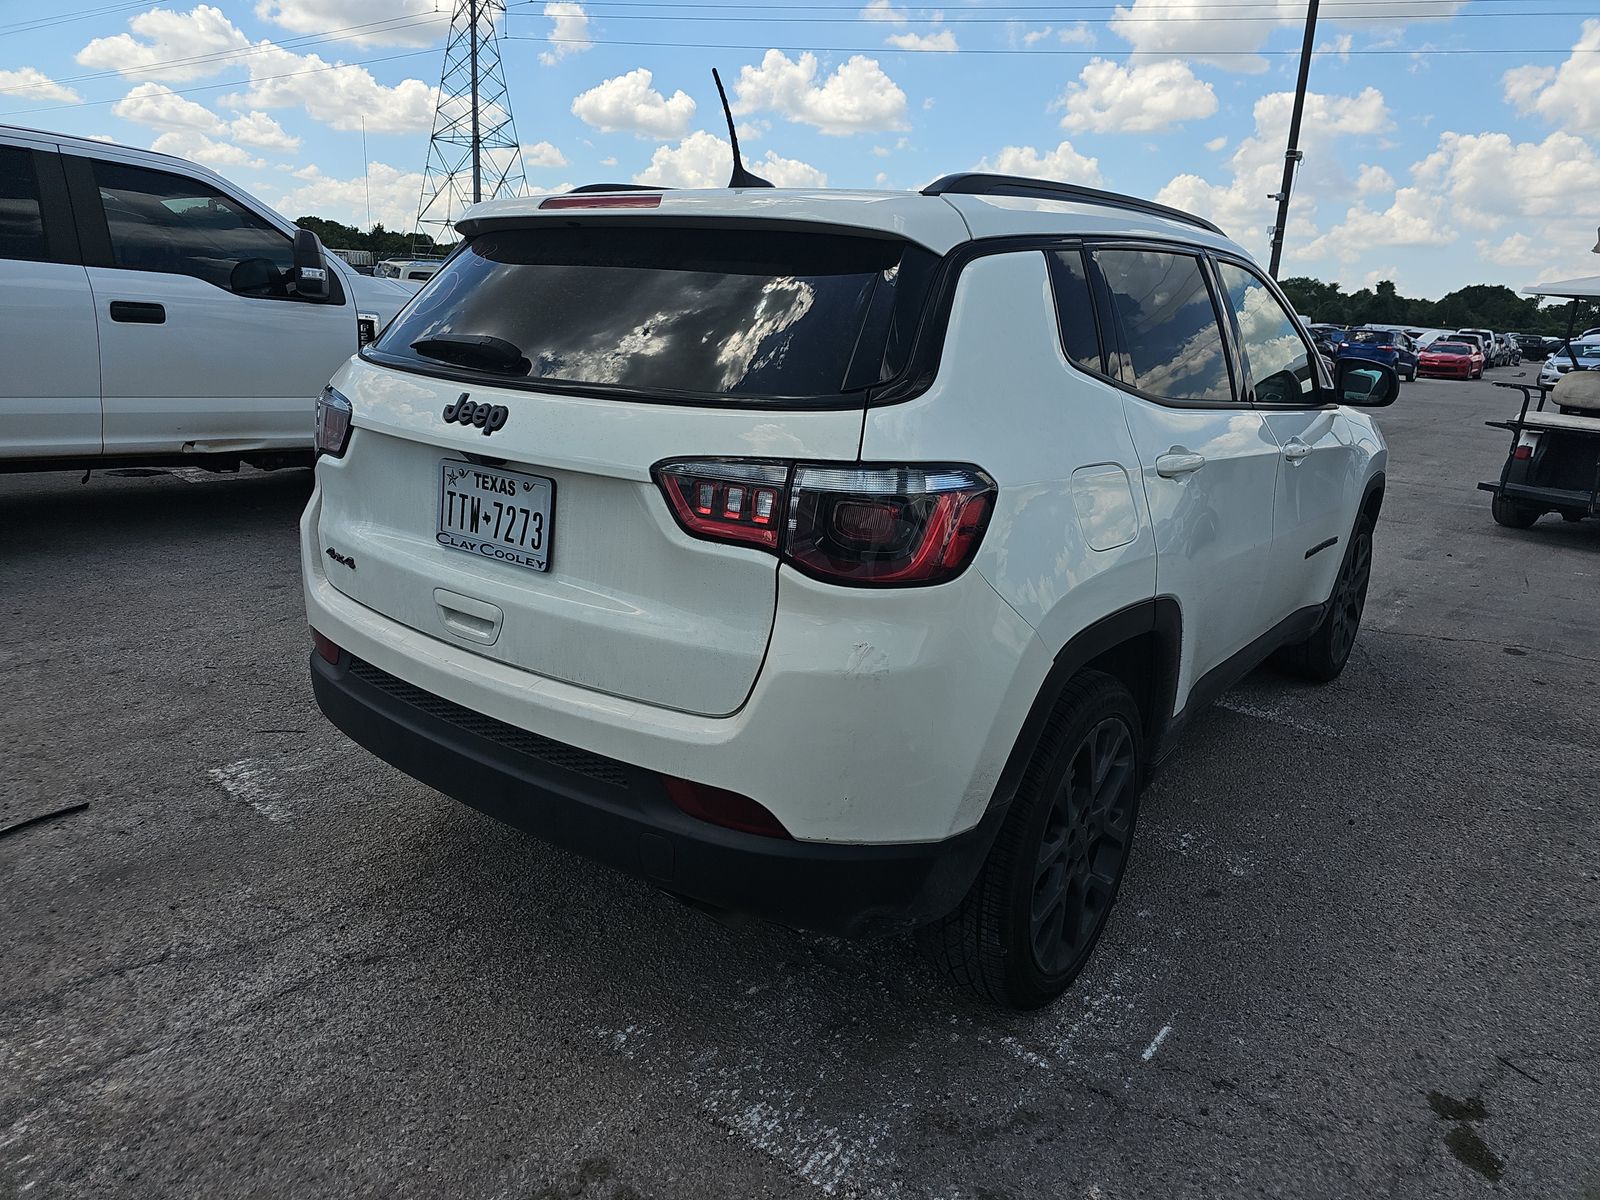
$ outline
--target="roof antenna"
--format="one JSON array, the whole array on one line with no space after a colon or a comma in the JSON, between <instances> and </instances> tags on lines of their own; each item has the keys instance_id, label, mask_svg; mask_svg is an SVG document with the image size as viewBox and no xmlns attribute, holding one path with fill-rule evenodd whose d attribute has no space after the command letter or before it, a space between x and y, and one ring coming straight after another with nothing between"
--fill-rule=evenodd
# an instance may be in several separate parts
<instances>
[{"instance_id":1,"label":"roof antenna","mask_svg":"<svg viewBox=\"0 0 1600 1200\"><path fill-rule=\"evenodd\" d=\"M732 149L733 169L728 188L774 187L772 183L748 171L743 165L733 119L724 87L717 70L713 67L712 72L726 119Z\"/></svg>"}]
</instances>

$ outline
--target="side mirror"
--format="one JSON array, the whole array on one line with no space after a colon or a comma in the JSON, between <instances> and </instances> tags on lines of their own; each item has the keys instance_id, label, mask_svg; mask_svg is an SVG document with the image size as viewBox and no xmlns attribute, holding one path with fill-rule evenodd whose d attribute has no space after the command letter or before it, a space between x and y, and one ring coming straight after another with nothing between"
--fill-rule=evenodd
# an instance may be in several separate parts
<instances>
[{"instance_id":1,"label":"side mirror","mask_svg":"<svg viewBox=\"0 0 1600 1200\"><path fill-rule=\"evenodd\" d=\"M1336 361L1334 372L1334 402L1354 407L1381 407L1391 405L1399 395L1399 377L1395 368L1383 363L1355 358L1342 358Z\"/></svg>"},{"instance_id":2,"label":"side mirror","mask_svg":"<svg viewBox=\"0 0 1600 1200\"><path fill-rule=\"evenodd\" d=\"M325 299L329 293L328 269L320 241L311 230L297 229L293 243L293 261L295 272L295 290L300 297L316 300Z\"/></svg>"}]
</instances>

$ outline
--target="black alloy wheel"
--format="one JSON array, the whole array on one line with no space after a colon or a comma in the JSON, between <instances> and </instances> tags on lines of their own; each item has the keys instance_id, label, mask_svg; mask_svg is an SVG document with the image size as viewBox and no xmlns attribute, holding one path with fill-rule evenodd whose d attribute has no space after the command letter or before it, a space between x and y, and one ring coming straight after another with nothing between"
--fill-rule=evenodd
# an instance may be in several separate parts
<instances>
[{"instance_id":1,"label":"black alloy wheel","mask_svg":"<svg viewBox=\"0 0 1600 1200\"><path fill-rule=\"evenodd\" d=\"M1141 711L1121 680L1097 671L1086 671L1071 679L1057 698L989 855L957 910L918 931L919 941L935 963L953 980L988 1001L1014 1009L1037 1009L1058 997L1086 966L1111 912L1131 850L1144 774Z\"/></svg>"},{"instance_id":2,"label":"black alloy wheel","mask_svg":"<svg viewBox=\"0 0 1600 1200\"><path fill-rule=\"evenodd\" d=\"M1303 642L1283 648L1274 657L1274 662L1285 671L1316 682L1330 682L1342 672L1349 659L1359 631L1370 582L1373 546L1373 524L1368 514L1360 513L1357 518L1321 619L1311 635Z\"/></svg>"},{"instance_id":3,"label":"black alloy wheel","mask_svg":"<svg viewBox=\"0 0 1600 1200\"><path fill-rule=\"evenodd\" d=\"M1131 838L1136 788L1136 775L1133 733L1120 715L1102 719L1077 746L1068 774L1049 804L1035 865L1030 910L1029 938L1036 966L1047 975L1058 975L1075 967L1088 953L1110 909Z\"/></svg>"}]
</instances>

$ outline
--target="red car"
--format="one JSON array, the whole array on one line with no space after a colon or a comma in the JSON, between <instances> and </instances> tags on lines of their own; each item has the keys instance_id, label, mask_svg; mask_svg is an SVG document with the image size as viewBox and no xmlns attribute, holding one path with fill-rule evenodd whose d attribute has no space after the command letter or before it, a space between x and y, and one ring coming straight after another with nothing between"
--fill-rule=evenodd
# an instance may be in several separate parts
<instances>
[{"instance_id":1,"label":"red car","mask_svg":"<svg viewBox=\"0 0 1600 1200\"><path fill-rule=\"evenodd\" d=\"M1418 374L1424 376L1466 379L1482 378L1486 359L1481 351L1471 342L1440 340L1431 344L1421 352L1419 357Z\"/></svg>"}]
</instances>

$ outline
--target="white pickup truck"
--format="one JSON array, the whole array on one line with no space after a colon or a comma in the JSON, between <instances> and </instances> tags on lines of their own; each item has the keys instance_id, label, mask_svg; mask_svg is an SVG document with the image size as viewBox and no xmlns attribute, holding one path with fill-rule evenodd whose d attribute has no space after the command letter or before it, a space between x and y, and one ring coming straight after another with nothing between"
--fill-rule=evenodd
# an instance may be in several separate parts
<instances>
[{"instance_id":1,"label":"white pickup truck","mask_svg":"<svg viewBox=\"0 0 1600 1200\"><path fill-rule=\"evenodd\" d=\"M416 287L361 275L273 210L206 168L172 156L79 138L0 125L0 375L0 471L73 469L110 464L193 465L214 469L310 465L314 400L333 372L412 298Z\"/></svg>"}]
</instances>

